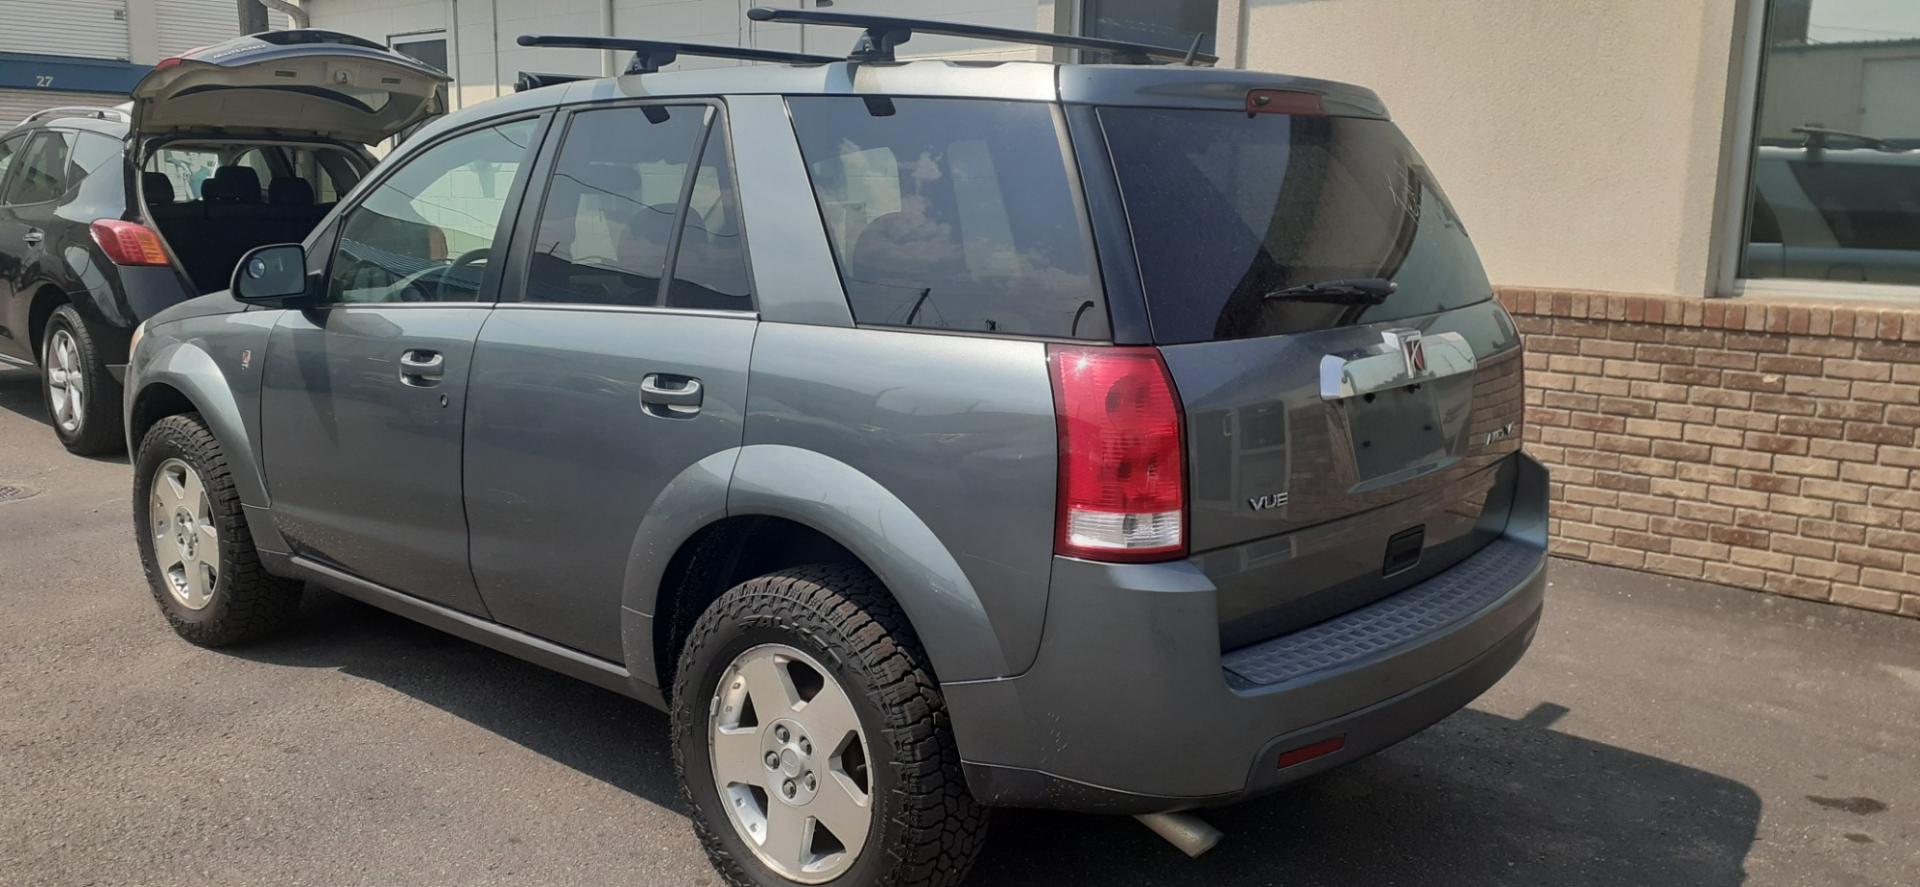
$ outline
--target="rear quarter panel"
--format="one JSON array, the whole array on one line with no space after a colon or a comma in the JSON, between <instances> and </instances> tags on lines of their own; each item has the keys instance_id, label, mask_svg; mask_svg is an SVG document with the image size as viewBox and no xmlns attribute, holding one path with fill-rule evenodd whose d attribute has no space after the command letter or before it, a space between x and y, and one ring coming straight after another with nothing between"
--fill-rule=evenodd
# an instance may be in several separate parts
<instances>
[{"instance_id":1,"label":"rear quarter panel","mask_svg":"<svg viewBox=\"0 0 1920 887\"><path fill-rule=\"evenodd\" d=\"M729 514L763 513L806 522L840 541L880 574L911 619L943 681L998 677L1021 672L1033 662L1044 618L1052 558L1057 450L1055 419L1044 345L1039 342L764 322L755 343L744 442L729 498Z\"/></svg>"}]
</instances>

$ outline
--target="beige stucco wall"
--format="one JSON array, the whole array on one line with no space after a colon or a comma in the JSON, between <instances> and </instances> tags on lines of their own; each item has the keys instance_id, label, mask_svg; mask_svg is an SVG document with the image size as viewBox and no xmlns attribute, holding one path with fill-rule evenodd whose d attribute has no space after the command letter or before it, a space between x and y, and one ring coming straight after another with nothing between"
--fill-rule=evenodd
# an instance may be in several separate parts
<instances>
[{"instance_id":1,"label":"beige stucco wall","mask_svg":"<svg viewBox=\"0 0 1920 887\"><path fill-rule=\"evenodd\" d=\"M1351 81L1376 89L1438 176L1473 233L1494 280L1499 284L1699 295L1710 291L1730 90L1737 90L1736 35L1745 26L1746 0L1244 0L1223 0L1223 34L1238 33L1247 67Z\"/></svg>"}]
</instances>

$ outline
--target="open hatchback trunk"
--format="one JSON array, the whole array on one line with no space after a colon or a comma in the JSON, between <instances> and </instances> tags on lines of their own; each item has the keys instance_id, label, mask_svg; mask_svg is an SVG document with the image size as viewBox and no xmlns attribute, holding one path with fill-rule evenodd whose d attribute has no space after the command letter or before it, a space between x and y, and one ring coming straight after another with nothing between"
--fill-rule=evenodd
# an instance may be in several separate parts
<instances>
[{"instance_id":1,"label":"open hatchback trunk","mask_svg":"<svg viewBox=\"0 0 1920 887\"><path fill-rule=\"evenodd\" d=\"M444 111L447 74L364 39L330 31L300 29L240 37L161 61L133 90L132 129L144 138L177 133L316 138L371 146Z\"/></svg>"},{"instance_id":2,"label":"open hatchback trunk","mask_svg":"<svg viewBox=\"0 0 1920 887\"><path fill-rule=\"evenodd\" d=\"M160 235L167 258L199 294L227 288L234 265L247 251L266 244L302 241L375 163L367 148L444 112L444 73L360 38L325 31L295 30L241 37L162 61L134 88L131 113L140 166L139 191L144 217Z\"/></svg>"}]
</instances>

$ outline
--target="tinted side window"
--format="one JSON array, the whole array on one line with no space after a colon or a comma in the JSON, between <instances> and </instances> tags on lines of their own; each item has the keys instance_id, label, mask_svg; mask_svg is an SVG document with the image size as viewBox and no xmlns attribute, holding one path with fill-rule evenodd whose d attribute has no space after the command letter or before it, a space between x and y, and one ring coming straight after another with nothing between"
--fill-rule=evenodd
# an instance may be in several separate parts
<instances>
[{"instance_id":1,"label":"tinted side window","mask_svg":"<svg viewBox=\"0 0 1920 887\"><path fill-rule=\"evenodd\" d=\"M5 202L13 204L30 204L55 200L65 192L69 146L73 134L49 131L36 136L16 170Z\"/></svg>"},{"instance_id":2,"label":"tinted side window","mask_svg":"<svg viewBox=\"0 0 1920 887\"><path fill-rule=\"evenodd\" d=\"M1064 161L1060 123L1052 106L1040 103L960 99L808 97L789 99L792 117L855 320L864 324L1098 339L1110 336L1103 298L1095 275L1090 237Z\"/></svg>"},{"instance_id":3,"label":"tinted side window","mask_svg":"<svg viewBox=\"0 0 1920 887\"><path fill-rule=\"evenodd\" d=\"M124 150L124 143L118 139L92 132L78 133L78 141L73 147L70 158L71 180L94 174L122 155Z\"/></svg>"},{"instance_id":4,"label":"tinted side window","mask_svg":"<svg viewBox=\"0 0 1920 887\"><path fill-rule=\"evenodd\" d=\"M717 117L710 129L696 174L679 246L673 261L666 304L671 307L710 309L747 310L751 308L748 262L740 226L724 122Z\"/></svg>"},{"instance_id":5,"label":"tinted side window","mask_svg":"<svg viewBox=\"0 0 1920 887\"><path fill-rule=\"evenodd\" d=\"M657 305L685 183L709 108L702 106L640 106L588 111L574 114L557 160L540 219L524 297L526 301L636 306Z\"/></svg>"},{"instance_id":6,"label":"tinted side window","mask_svg":"<svg viewBox=\"0 0 1920 887\"><path fill-rule=\"evenodd\" d=\"M360 204L347 213L330 272L328 301L354 303L473 301L486 298L481 292L497 229L520 166L528 159L538 122L522 120L464 134L437 144L404 161L405 165L375 188Z\"/></svg>"}]
</instances>

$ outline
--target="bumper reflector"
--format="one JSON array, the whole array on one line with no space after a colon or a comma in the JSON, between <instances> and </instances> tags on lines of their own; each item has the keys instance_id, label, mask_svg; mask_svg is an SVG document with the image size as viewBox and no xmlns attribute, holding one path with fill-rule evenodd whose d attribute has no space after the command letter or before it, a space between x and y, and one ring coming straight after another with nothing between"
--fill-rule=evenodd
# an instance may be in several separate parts
<instances>
[{"instance_id":1,"label":"bumper reflector","mask_svg":"<svg viewBox=\"0 0 1920 887\"><path fill-rule=\"evenodd\" d=\"M1342 735L1297 748L1281 752L1278 757L1278 769L1285 769L1337 752L1344 747L1346 737Z\"/></svg>"}]
</instances>

